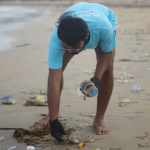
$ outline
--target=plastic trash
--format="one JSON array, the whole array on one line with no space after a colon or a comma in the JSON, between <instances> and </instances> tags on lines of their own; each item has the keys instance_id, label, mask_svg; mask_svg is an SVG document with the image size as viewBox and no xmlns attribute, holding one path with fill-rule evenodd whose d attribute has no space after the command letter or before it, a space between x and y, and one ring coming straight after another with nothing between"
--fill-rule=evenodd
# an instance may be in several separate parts
<instances>
[{"instance_id":1,"label":"plastic trash","mask_svg":"<svg viewBox=\"0 0 150 150\"><path fill-rule=\"evenodd\" d=\"M35 150L34 146L27 146L26 150Z\"/></svg>"},{"instance_id":2,"label":"plastic trash","mask_svg":"<svg viewBox=\"0 0 150 150\"><path fill-rule=\"evenodd\" d=\"M96 150L101 150L98 148L96 148Z\"/></svg>"},{"instance_id":3,"label":"plastic trash","mask_svg":"<svg viewBox=\"0 0 150 150\"><path fill-rule=\"evenodd\" d=\"M1 104L12 105L16 104L16 102L13 98L13 100L9 99L5 99L1 102L3 103Z\"/></svg>"},{"instance_id":4,"label":"plastic trash","mask_svg":"<svg viewBox=\"0 0 150 150\"><path fill-rule=\"evenodd\" d=\"M80 148L82 148L86 145L84 143L80 143L78 146Z\"/></svg>"},{"instance_id":5,"label":"plastic trash","mask_svg":"<svg viewBox=\"0 0 150 150\"><path fill-rule=\"evenodd\" d=\"M26 102L25 100L24 106L49 106L45 103L38 102L35 100L27 100Z\"/></svg>"},{"instance_id":6,"label":"plastic trash","mask_svg":"<svg viewBox=\"0 0 150 150\"><path fill-rule=\"evenodd\" d=\"M2 135L2 137L0 137L0 141L4 140L5 139Z\"/></svg>"},{"instance_id":7,"label":"plastic trash","mask_svg":"<svg viewBox=\"0 0 150 150\"><path fill-rule=\"evenodd\" d=\"M124 69L122 70L126 69L128 68L124 66L122 69Z\"/></svg>"},{"instance_id":8,"label":"plastic trash","mask_svg":"<svg viewBox=\"0 0 150 150\"><path fill-rule=\"evenodd\" d=\"M96 116L96 114L92 114L89 116L94 117Z\"/></svg>"},{"instance_id":9,"label":"plastic trash","mask_svg":"<svg viewBox=\"0 0 150 150\"><path fill-rule=\"evenodd\" d=\"M12 96L8 95L10 96L5 96L2 98L0 98L0 99L5 100L3 99L8 99Z\"/></svg>"},{"instance_id":10,"label":"plastic trash","mask_svg":"<svg viewBox=\"0 0 150 150\"><path fill-rule=\"evenodd\" d=\"M145 69L148 71L150 71L150 68Z\"/></svg>"},{"instance_id":11,"label":"plastic trash","mask_svg":"<svg viewBox=\"0 0 150 150\"><path fill-rule=\"evenodd\" d=\"M90 123L84 123L79 125L83 126L88 127L93 125Z\"/></svg>"},{"instance_id":12,"label":"plastic trash","mask_svg":"<svg viewBox=\"0 0 150 150\"><path fill-rule=\"evenodd\" d=\"M137 92L141 91L141 87L139 85L135 85L133 89L135 91L133 92Z\"/></svg>"},{"instance_id":13,"label":"plastic trash","mask_svg":"<svg viewBox=\"0 0 150 150\"><path fill-rule=\"evenodd\" d=\"M40 95L36 96L36 101L41 103L45 103L47 100L47 96L43 95Z\"/></svg>"},{"instance_id":14,"label":"plastic trash","mask_svg":"<svg viewBox=\"0 0 150 150\"><path fill-rule=\"evenodd\" d=\"M145 57L149 57L149 54L145 53L144 55Z\"/></svg>"},{"instance_id":15,"label":"plastic trash","mask_svg":"<svg viewBox=\"0 0 150 150\"><path fill-rule=\"evenodd\" d=\"M124 97L119 97L119 106L124 106L122 107L129 105L130 101L131 100Z\"/></svg>"},{"instance_id":16,"label":"plastic trash","mask_svg":"<svg viewBox=\"0 0 150 150\"><path fill-rule=\"evenodd\" d=\"M8 150L14 150L18 148L15 146L13 146L7 149Z\"/></svg>"}]
</instances>

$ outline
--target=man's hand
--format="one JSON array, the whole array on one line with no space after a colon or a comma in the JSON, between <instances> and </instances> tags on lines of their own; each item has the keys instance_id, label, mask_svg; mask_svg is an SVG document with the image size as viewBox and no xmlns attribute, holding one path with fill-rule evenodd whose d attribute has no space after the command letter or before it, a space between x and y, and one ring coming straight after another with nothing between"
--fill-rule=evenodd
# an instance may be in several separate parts
<instances>
[{"instance_id":1,"label":"man's hand","mask_svg":"<svg viewBox=\"0 0 150 150\"><path fill-rule=\"evenodd\" d=\"M66 134L61 123L58 121L58 119L57 119L53 121L50 121L49 119L50 127L51 134L55 139L56 137L56 141L57 139L60 143L61 142L63 141L60 136L60 134L65 135L66 135Z\"/></svg>"}]
</instances>

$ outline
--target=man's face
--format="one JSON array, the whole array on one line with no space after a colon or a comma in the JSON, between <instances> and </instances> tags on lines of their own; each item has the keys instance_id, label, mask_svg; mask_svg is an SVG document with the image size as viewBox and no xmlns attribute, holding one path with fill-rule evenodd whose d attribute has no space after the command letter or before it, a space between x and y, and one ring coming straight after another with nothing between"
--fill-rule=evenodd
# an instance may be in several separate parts
<instances>
[{"instance_id":1,"label":"man's face","mask_svg":"<svg viewBox=\"0 0 150 150\"><path fill-rule=\"evenodd\" d=\"M75 51L74 50L76 50L76 52L81 51L85 44L85 40L81 41L80 41L78 45L77 43L77 49L75 49L72 47L66 44L65 42L61 41L62 47L63 45L64 49L72 49L72 50L68 50L69 53L74 53ZM88 39L89 35L89 34L88 32L86 39Z\"/></svg>"}]
</instances>

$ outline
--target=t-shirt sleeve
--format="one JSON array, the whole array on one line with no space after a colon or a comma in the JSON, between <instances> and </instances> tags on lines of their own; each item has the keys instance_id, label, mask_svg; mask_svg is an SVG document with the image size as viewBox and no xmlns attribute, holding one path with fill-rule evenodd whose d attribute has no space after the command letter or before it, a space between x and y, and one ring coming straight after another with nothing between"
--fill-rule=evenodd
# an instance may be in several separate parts
<instances>
[{"instance_id":1,"label":"t-shirt sleeve","mask_svg":"<svg viewBox=\"0 0 150 150\"><path fill-rule=\"evenodd\" d=\"M63 59L64 51L60 49L59 48L59 43L55 41L55 38L54 40L53 35L50 40L49 47L48 63L50 69L58 69L62 67Z\"/></svg>"},{"instance_id":2,"label":"t-shirt sleeve","mask_svg":"<svg viewBox=\"0 0 150 150\"><path fill-rule=\"evenodd\" d=\"M117 44L115 33L111 24L110 23L106 23L104 28L101 29L100 36L100 45L103 52L108 53L112 51L115 47Z\"/></svg>"}]
</instances>

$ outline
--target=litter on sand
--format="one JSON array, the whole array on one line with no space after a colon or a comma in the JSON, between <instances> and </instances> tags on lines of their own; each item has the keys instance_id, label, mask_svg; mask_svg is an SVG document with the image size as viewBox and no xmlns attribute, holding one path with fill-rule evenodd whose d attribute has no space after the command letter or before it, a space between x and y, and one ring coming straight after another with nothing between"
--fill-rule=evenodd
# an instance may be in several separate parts
<instances>
[{"instance_id":1,"label":"litter on sand","mask_svg":"<svg viewBox=\"0 0 150 150\"><path fill-rule=\"evenodd\" d=\"M80 126L87 127L92 126L92 124L90 123L84 123L79 125L82 125Z\"/></svg>"},{"instance_id":2,"label":"litter on sand","mask_svg":"<svg viewBox=\"0 0 150 150\"><path fill-rule=\"evenodd\" d=\"M16 104L16 102L13 98L12 100L10 99L4 99L2 102L2 104L8 105L12 105Z\"/></svg>"},{"instance_id":3,"label":"litter on sand","mask_svg":"<svg viewBox=\"0 0 150 150\"><path fill-rule=\"evenodd\" d=\"M86 145L84 143L80 143L78 146L80 148L82 148Z\"/></svg>"},{"instance_id":4,"label":"litter on sand","mask_svg":"<svg viewBox=\"0 0 150 150\"><path fill-rule=\"evenodd\" d=\"M15 146L13 146L7 149L8 150L14 150L18 148Z\"/></svg>"},{"instance_id":5,"label":"litter on sand","mask_svg":"<svg viewBox=\"0 0 150 150\"><path fill-rule=\"evenodd\" d=\"M147 132L146 131L144 136L139 136L135 137L138 138L142 140L147 139L149 140L150 138L150 134ZM139 147L143 147L148 148L150 147L150 142L149 142L145 144L138 144Z\"/></svg>"},{"instance_id":6,"label":"litter on sand","mask_svg":"<svg viewBox=\"0 0 150 150\"><path fill-rule=\"evenodd\" d=\"M131 102L130 99L129 99L125 97L119 97L119 106L124 107L130 104L131 103L139 103L137 102Z\"/></svg>"},{"instance_id":7,"label":"litter on sand","mask_svg":"<svg viewBox=\"0 0 150 150\"><path fill-rule=\"evenodd\" d=\"M150 68L145 69L148 71L150 71Z\"/></svg>"},{"instance_id":8,"label":"litter on sand","mask_svg":"<svg viewBox=\"0 0 150 150\"><path fill-rule=\"evenodd\" d=\"M90 74L94 74L95 70L96 69L85 69L81 68L81 71L85 73L88 73L90 76Z\"/></svg>"},{"instance_id":9,"label":"litter on sand","mask_svg":"<svg viewBox=\"0 0 150 150\"><path fill-rule=\"evenodd\" d=\"M2 135L2 137L0 137L0 141L4 140L5 139Z\"/></svg>"},{"instance_id":10,"label":"litter on sand","mask_svg":"<svg viewBox=\"0 0 150 150\"><path fill-rule=\"evenodd\" d=\"M96 114L92 114L89 116L94 117L96 116Z\"/></svg>"},{"instance_id":11,"label":"litter on sand","mask_svg":"<svg viewBox=\"0 0 150 150\"><path fill-rule=\"evenodd\" d=\"M47 102L47 96L45 95L40 95L36 96L36 101L39 102L43 103Z\"/></svg>"},{"instance_id":12,"label":"litter on sand","mask_svg":"<svg viewBox=\"0 0 150 150\"><path fill-rule=\"evenodd\" d=\"M135 91L133 92L137 92L141 91L141 87L139 85L135 85L133 89Z\"/></svg>"},{"instance_id":13,"label":"litter on sand","mask_svg":"<svg viewBox=\"0 0 150 150\"><path fill-rule=\"evenodd\" d=\"M35 100L27 100L26 102L25 100L24 106L43 106L47 107L48 105L47 104L42 102L38 102Z\"/></svg>"}]
</instances>

